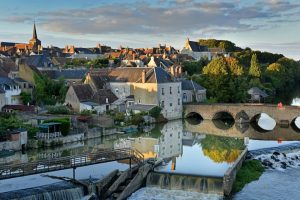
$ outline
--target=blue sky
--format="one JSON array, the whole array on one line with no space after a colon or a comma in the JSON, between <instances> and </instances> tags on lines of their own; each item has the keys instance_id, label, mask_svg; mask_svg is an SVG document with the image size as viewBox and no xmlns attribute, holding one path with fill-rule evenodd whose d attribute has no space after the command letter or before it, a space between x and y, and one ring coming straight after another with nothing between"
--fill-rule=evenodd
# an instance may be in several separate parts
<instances>
[{"instance_id":1,"label":"blue sky","mask_svg":"<svg viewBox=\"0 0 300 200\"><path fill-rule=\"evenodd\" d=\"M8 1L0 1L0 41L7 41L26 42L31 38L33 21L36 20L38 35L44 46L51 45L63 47L72 44L76 46L94 46L98 43L109 45L115 48L120 46L139 47L151 47L160 44L170 44L180 49L182 48L186 37L195 40L202 38L208 38L225 39L235 42L238 46L284 54L288 57L300 59L300 2L296 0L285 1L281 0L227 0L223 1L211 0L129 0L125 1L107 0L53 0L49 1L43 0L12 0Z\"/></svg>"}]
</instances>

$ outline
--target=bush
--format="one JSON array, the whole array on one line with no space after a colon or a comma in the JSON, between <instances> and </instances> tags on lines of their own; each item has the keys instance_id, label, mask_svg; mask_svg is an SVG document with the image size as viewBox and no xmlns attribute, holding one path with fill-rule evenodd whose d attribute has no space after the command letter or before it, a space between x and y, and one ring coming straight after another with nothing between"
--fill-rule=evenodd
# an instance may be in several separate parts
<instances>
[{"instance_id":1,"label":"bush","mask_svg":"<svg viewBox=\"0 0 300 200\"><path fill-rule=\"evenodd\" d=\"M143 116L140 114L137 114L133 115L131 119L131 123L134 125L139 125L143 123L144 121Z\"/></svg>"},{"instance_id":2,"label":"bush","mask_svg":"<svg viewBox=\"0 0 300 200\"><path fill-rule=\"evenodd\" d=\"M85 116L90 116L94 113L90 110L82 110L80 113L80 115Z\"/></svg>"},{"instance_id":3,"label":"bush","mask_svg":"<svg viewBox=\"0 0 300 200\"><path fill-rule=\"evenodd\" d=\"M236 176L236 179L233 185L233 193L240 192L238 191L242 190L245 185L255 180L258 180L264 171L264 169L259 160L249 160L244 162L241 168L238 172Z\"/></svg>"},{"instance_id":4,"label":"bush","mask_svg":"<svg viewBox=\"0 0 300 200\"><path fill-rule=\"evenodd\" d=\"M49 106L48 109L48 113L51 114L68 114L70 113L69 109L65 106L61 105L62 106Z\"/></svg>"},{"instance_id":5,"label":"bush","mask_svg":"<svg viewBox=\"0 0 300 200\"><path fill-rule=\"evenodd\" d=\"M70 119L68 118L59 118L55 119L45 120L44 123L54 122L59 123L61 123L60 130L63 136L67 136L69 134L70 128Z\"/></svg>"},{"instance_id":6,"label":"bush","mask_svg":"<svg viewBox=\"0 0 300 200\"><path fill-rule=\"evenodd\" d=\"M162 109L158 106L156 106L149 111L150 116L156 119L158 118L160 114Z\"/></svg>"},{"instance_id":7,"label":"bush","mask_svg":"<svg viewBox=\"0 0 300 200\"><path fill-rule=\"evenodd\" d=\"M113 118L115 121L120 122L124 122L125 120L125 114L122 112L119 112L115 113L115 114Z\"/></svg>"}]
</instances>

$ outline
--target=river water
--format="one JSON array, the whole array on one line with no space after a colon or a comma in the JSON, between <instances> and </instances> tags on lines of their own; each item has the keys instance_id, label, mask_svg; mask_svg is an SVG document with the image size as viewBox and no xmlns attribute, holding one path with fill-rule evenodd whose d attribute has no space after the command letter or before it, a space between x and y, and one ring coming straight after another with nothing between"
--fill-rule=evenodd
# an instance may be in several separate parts
<instances>
[{"instance_id":1,"label":"river water","mask_svg":"<svg viewBox=\"0 0 300 200\"><path fill-rule=\"evenodd\" d=\"M165 161L163 165L155 169L155 172L148 177L146 187L139 190L130 197L131 200L142 199L222 199L222 179L226 171L234 162L246 146L250 150L286 145L300 141L300 134L290 127L283 129L276 126L273 131L263 133L250 125L246 126L241 126L222 121L203 121L199 123L177 120L151 127L151 131L146 131L141 133L117 135L89 140L82 142L73 143L53 149L46 149L32 150L28 151L24 154L18 152L11 156L0 158L0 164L19 163L23 163L40 160L80 154L86 152L95 152L100 149L107 148L117 148L132 147L142 152L145 158L161 158ZM17 190L38 187L49 184L57 183L59 181L37 175L28 176L5 180L0 181L0 200ZM291 170L287 172L267 171L261 178L262 182L254 182L245 187L243 191L236 195L235 199L258 199L259 195L255 198L251 198L247 195L252 193L258 188L265 188L261 191L267 191L272 192L271 183L278 179L279 173L284 173L282 180L288 179L288 176L299 175L299 173ZM100 179L114 169L124 170L129 166L124 162L112 162L109 163L77 168L76 171L76 178L81 179L95 178ZM52 175L72 177L72 170L62 170L60 171L48 173ZM266 126L265 129L274 127L274 123L263 118L258 123Z\"/></svg>"}]
</instances>

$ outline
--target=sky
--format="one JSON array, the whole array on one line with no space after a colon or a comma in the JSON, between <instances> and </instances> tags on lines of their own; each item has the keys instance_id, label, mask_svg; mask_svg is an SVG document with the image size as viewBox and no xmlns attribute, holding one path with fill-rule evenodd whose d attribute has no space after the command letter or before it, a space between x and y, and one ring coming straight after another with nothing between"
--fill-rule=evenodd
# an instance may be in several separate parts
<instances>
[{"instance_id":1,"label":"sky","mask_svg":"<svg viewBox=\"0 0 300 200\"><path fill-rule=\"evenodd\" d=\"M62 47L66 45L72 45L84 47L93 47L98 43L116 48L120 46L127 47L152 47L162 44L171 45L178 49L182 49L187 37L191 40L206 39L210 38L230 40L240 47L249 47L255 50L267 51L284 54L285 56L299 60L300 56L300 1L296 0L218 0L118 0L25 0L12 0L8 1L0 1L0 41L27 42L31 38L33 22L36 21L38 36L44 46L52 45Z\"/></svg>"}]
</instances>

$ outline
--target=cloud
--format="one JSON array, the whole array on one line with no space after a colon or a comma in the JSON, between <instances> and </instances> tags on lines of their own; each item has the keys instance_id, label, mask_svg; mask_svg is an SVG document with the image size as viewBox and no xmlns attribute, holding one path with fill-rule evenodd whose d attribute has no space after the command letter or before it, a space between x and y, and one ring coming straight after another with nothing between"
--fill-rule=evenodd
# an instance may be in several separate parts
<instances>
[{"instance_id":1,"label":"cloud","mask_svg":"<svg viewBox=\"0 0 300 200\"><path fill-rule=\"evenodd\" d=\"M234 32L239 32L255 30L265 27L271 21L280 23L284 23L283 14L290 15L289 18L294 17L292 12L295 8L299 8L299 4L278 0L259 0L250 4L240 4L233 0L224 2L216 1L178 0L171 1L164 0L159 0L160 4L155 4L144 1L143 2L102 5L89 8L75 9L68 9L53 11L34 13L29 13L37 17L45 30L53 32L59 32L73 34L142 34L146 35L161 34L167 34L200 33L214 35L222 34L225 30L227 33ZM13 16L6 19L12 22L23 22L30 19L26 16ZM250 21L259 19L260 24L252 24Z\"/></svg>"},{"instance_id":2,"label":"cloud","mask_svg":"<svg viewBox=\"0 0 300 200\"><path fill-rule=\"evenodd\" d=\"M10 16L2 20L5 21L12 23L24 23L32 20L32 18L27 16Z\"/></svg>"}]
</instances>

